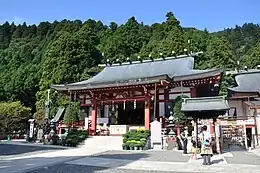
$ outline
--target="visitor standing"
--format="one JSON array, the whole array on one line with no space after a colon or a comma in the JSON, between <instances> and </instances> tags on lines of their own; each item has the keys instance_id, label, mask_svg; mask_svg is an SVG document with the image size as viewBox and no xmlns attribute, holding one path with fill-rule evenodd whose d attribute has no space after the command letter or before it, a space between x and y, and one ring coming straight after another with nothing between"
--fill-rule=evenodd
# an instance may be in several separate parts
<instances>
[{"instance_id":1,"label":"visitor standing","mask_svg":"<svg viewBox=\"0 0 260 173\"><path fill-rule=\"evenodd\" d=\"M192 158L193 160L197 160L197 154L198 150L197 149L197 145L196 140L195 142L193 138L191 142L192 142L192 149L191 150L192 154Z\"/></svg>"},{"instance_id":2,"label":"visitor standing","mask_svg":"<svg viewBox=\"0 0 260 173\"><path fill-rule=\"evenodd\" d=\"M200 140L202 145L201 148L201 155L203 158L203 165L210 165L211 163L211 157L213 154L211 146L211 136L209 132L207 130L207 126L203 126L202 129L202 131L200 135Z\"/></svg>"},{"instance_id":3,"label":"visitor standing","mask_svg":"<svg viewBox=\"0 0 260 173\"><path fill-rule=\"evenodd\" d=\"M183 141L183 153L186 154L187 154L187 150L188 138L188 127L185 127L183 132L181 133L181 137Z\"/></svg>"}]
</instances>

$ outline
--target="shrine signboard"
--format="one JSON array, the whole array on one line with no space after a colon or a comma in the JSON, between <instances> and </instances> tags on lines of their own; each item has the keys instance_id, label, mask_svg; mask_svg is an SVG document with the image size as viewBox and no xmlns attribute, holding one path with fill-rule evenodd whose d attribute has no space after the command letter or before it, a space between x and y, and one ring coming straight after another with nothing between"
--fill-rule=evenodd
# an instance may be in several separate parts
<instances>
[{"instance_id":1,"label":"shrine signboard","mask_svg":"<svg viewBox=\"0 0 260 173\"><path fill-rule=\"evenodd\" d=\"M153 148L156 149L161 149L162 147L162 132L161 123L158 121L156 120L152 122L151 125L151 143Z\"/></svg>"},{"instance_id":2,"label":"shrine signboard","mask_svg":"<svg viewBox=\"0 0 260 173\"><path fill-rule=\"evenodd\" d=\"M109 127L110 133L112 135L122 135L126 133L127 131L128 133L128 126L126 125L110 125L110 129Z\"/></svg>"}]
</instances>

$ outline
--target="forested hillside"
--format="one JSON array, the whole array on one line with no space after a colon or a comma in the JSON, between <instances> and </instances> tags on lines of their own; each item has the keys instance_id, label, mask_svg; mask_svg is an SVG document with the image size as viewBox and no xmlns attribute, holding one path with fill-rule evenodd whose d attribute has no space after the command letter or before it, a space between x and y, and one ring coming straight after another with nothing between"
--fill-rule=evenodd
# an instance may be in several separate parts
<instances>
[{"instance_id":1,"label":"forested hillside","mask_svg":"<svg viewBox=\"0 0 260 173\"><path fill-rule=\"evenodd\" d=\"M176 54L182 54L185 48L191 51L202 51L205 53L196 60L196 68L204 69L209 68L215 68L234 69L236 66L236 61L240 60L242 65L246 65L251 68L255 68L260 62L260 26L253 24L245 24L242 26L237 26L233 29L228 29L215 33L210 33L206 30L202 31L195 28L185 28L180 25L180 21L174 17L173 13L167 13L165 21L148 26L132 17L123 26L112 22L108 27L101 22L90 19L84 22L78 20L72 21L64 20L60 22L56 21L52 23L47 22L43 22L38 25L15 25L7 22L0 26L0 101L21 101L26 107L31 107L33 111L40 110L43 108L44 99L47 97L46 90L53 84L68 83L86 79L99 71L97 64L105 62L107 58L114 61L117 59L123 60L127 58L135 59L139 56L144 59L150 54L154 57L159 57L161 52L165 56L170 56L174 50Z\"/></svg>"}]
</instances>

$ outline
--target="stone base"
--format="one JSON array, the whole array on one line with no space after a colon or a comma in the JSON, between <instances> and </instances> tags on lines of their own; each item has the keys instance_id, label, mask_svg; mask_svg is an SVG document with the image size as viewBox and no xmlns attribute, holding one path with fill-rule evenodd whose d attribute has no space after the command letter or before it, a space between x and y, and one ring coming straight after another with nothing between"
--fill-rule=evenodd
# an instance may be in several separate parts
<instances>
[{"instance_id":1,"label":"stone base","mask_svg":"<svg viewBox=\"0 0 260 173\"><path fill-rule=\"evenodd\" d=\"M162 144L153 144L153 150L162 150Z\"/></svg>"}]
</instances>

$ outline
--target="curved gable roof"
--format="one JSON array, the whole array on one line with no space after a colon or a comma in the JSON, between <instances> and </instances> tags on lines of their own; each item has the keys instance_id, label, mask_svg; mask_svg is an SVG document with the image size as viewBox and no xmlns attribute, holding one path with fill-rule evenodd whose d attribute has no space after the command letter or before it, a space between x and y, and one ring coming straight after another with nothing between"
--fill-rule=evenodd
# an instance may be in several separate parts
<instances>
[{"instance_id":1,"label":"curved gable roof","mask_svg":"<svg viewBox=\"0 0 260 173\"><path fill-rule=\"evenodd\" d=\"M214 70L194 70L194 57L187 55L183 55L180 57L170 57L163 59L157 59L153 61L149 60L144 60L143 62L135 61L131 63L115 64L111 66L107 66L99 73L95 76L87 80L82 81L65 85L53 85L52 88L59 90L75 89L85 88L83 89L92 88L101 88L110 86L114 86L127 85L158 82L158 80L172 80L176 77L177 81L180 77L189 78L189 74L193 76L193 78L197 78L201 75L214 75L221 72Z\"/></svg>"},{"instance_id":2,"label":"curved gable roof","mask_svg":"<svg viewBox=\"0 0 260 173\"><path fill-rule=\"evenodd\" d=\"M149 62L137 63L133 64L110 66L104 68L100 73L93 77L87 80L75 83L74 82L75 85L84 84L108 83L111 82L119 82L129 80L137 80L147 78L152 78L158 76L168 75L171 79L173 76L177 76L189 74L192 72L194 65L194 58L190 57L175 59L173 57L169 57L169 59Z\"/></svg>"},{"instance_id":3,"label":"curved gable roof","mask_svg":"<svg viewBox=\"0 0 260 173\"><path fill-rule=\"evenodd\" d=\"M255 92L260 93L260 72L259 70L255 72L251 72L238 74L235 76L235 80L238 86L237 87L229 88L231 91L238 92L251 92L251 93Z\"/></svg>"}]
</instances>

